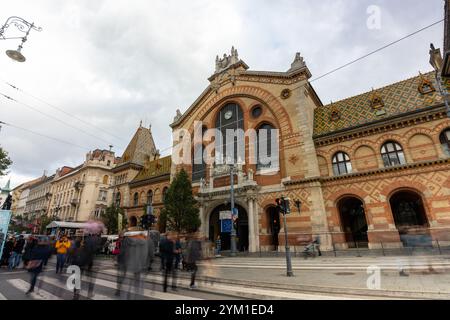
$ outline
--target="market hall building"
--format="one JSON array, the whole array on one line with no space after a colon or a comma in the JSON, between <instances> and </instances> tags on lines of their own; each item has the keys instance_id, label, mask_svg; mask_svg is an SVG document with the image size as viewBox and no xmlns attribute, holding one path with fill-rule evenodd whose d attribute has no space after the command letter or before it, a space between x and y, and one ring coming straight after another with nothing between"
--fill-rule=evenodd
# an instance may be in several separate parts
<instances>
[{"instance_id":1,"label":"market hall building","mask_svg":"<svg viewBox=\"0 0 450 320\"><path fill-rule=\"evenodd\" d=\"M434 72L430 72L324 106L309 81L311 74L304 60L298 53L287 72L251 71L245 62L240 59L236 50L232 47L231 54L216 60L216 72L209 78L210 84L183 114L178 110L171 127L174 133L174 152L172 156L172 175L182 167L190 173L196 197L200 203L201 232L212 242L221 234L223 250L230 249L230 235L221 233L220 212L230 210L230 167L225 165L194 162L212 140L205 139L199 149L192 145L191 156L192 162L180 164L173 160L180 157L177 139L181 141L186 138L184 132L194 136L194 123L201 120L204 133L208 129L255 129L260 140L259 129L279 129L278 164L250 163L248 156L252 142L246 136L245 145L245 164L237 165L234 174L235 203L239 211L237 227L238 249L253 252L284 249L283 219L275 207L275 198L290 197L291 213L287 218L290 245L299 245L320 234L323 249L344 249L358 246L372 248L409 246L408 235L418 235L434 244L450 244L450 123ZM447 78L443 77L442 85L449 89L450 84Z\"/></svg>"}]
</instances>

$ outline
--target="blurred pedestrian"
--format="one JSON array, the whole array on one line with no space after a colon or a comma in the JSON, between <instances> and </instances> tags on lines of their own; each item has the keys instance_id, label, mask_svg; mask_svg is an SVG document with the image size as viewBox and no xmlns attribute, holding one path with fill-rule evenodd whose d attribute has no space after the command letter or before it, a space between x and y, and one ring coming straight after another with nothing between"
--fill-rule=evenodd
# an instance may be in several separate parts
<instances>
[{"instance_id":1,"label":"blurred pedestrian","mask_svg":"<svg viewBox=\"0 0 450 320\"><path fill-rule=\"evenodd\" d=\"M63 269L64 266L67 253L71 245L66 236L64 234L61 239L57 241L55 245L57 256L56 273L61 273Z\"/></svg>"},{"instance_id":2,"label":"blurred pedestrian","mask_svg":"<svg viewBox=\"0 0 450 320\"><path fill-rule=\"evenodd\" d=\"M219 256L221 251L221 239L220 235L218 235L215 243L216 245L216 255Z\"/></svg>"},{"instance_id":3,"label":"blurred pedestrian","mask_svg":"<svg viewBox=\"0 0 450 320\"><path fill-rule=\"evenodd\" d=\"M176 252L175 247L175 234L172 232L168 232L166 238L163 242L160 248L161 256L164 261L164 284L163 286L164 292L167 292L168 280L170 274L172 278L172 290L177 291L176 284L176 269L174 266L174 260Z\"/></svg>"},{"instance_id":4,"label":"blurred pedestrian","mask_svg":"<svg viewBox=\"0 0 450 320\"><path fill-rule=\"evenodd\" d=\"M4 265L8 266L9 262L12 252L14 245L14 241L13 237L9 237L5 244L4 245L3 251L0 263L0 267Z\"/></svg>"},{"instance_id":5,"label":"blurred pedestrian","mask_svg":"<svg viewBox=\"0 0 450 320\"><path fill-rule=\"evenodd\" d=\"M162 235L161 233L159 244L159 253L161 262L160 267L160 271L164 270L165 268L166 263L165 261L165 257L162 253L162 249L165 244L165 242L167 239L167 237L165 233L163 233Z\"/></svg>"},{"instance_id":6,"label":"blurred pedestrian","mask_svg":"<svg viewBox=\"0 0 450 320\"><path fill-rule=\"evenodd\" d=\"M120 296L122 291L123 282L128 273L131 273L133 277L133 284L135 296L142 294L141 277L141 273L147 270L149 259L149 247L148 232L137 226L137 221L136 217L132 216L129 222L130 227L124 232L124 236L122 241L118 258L118 271L116 296Z\"/></svg>"},{"instance_id":7,"label":"blurred pedestrian","mask_svg":"<svg viewBox=\"0 0 450 320\"><path fill-rule=\"evenodd\" d=\"M318 252L318 256L321 256L322 254L320 248L321 240L319 235L317 235L314 241L315 248Z\"/></svg>"},{"instance_id":8,"label":"blurred pedestrian","mask_svg":"<svg viewBox=\"0 0 450 320\"><path fill-rule=\"evenodd\" d=\"M37 243L37 239L35 237L31 236L26 240L26 242L24 252L22 257L24 268L25 268L28 263L31 259L31 254L32 250Z\"/></svg>"},{"instance_id":9,"label":"blurred pedestrian","mask_svg":"<svg viewBox=\"0 0 450 320\"><path fill-rule=\"evenodd\" d=\"M18 240L16 241L15 241L9 263L9 270L13 270L15 268L20 265L22 254L25 245L25 241L23 235L20 235Z\"/></svg>"},{"instance_id":10,"label":"blurred pedestrian","mask_svg":"<svg viewBox=\"0 0 450 320\"><path fill-rule=\"evenodd\" d=\"M51 253L50 247L49 247L47 242L43 239L39 239L36 244L33 248L30 253L30 259L27 264L26 267L31 276L30 281L30 287L26 294L29 294L33 292L37 281L38 276L41 272L43 267L43 262L48 258Z\"/></svg>"},{"instance_id":11,"label":"blurred pedestrian","mask_svg":"<svg viewBox=\"0 0 450 320\"><path fill-rule=\"evenodd\" d=\"M175 269L179 269L180 264L182 256L182 250L181 241L179 235L177 235L175 243L175 263L174 267Z\"/></svg>"},{"instance_id":12,"label":"blurred pedestrian","mask_svg":"<svg viewBox=\"0 0 450 320\"><path fill-rule=\"evenodd\" d=\"M197 288L195 281L198 268L197 263L201 258L202 256L202 249L201 242L198 237L195 233L190 240L189 240L187 249L188 253L186 257L188 268L191 273L191 276L190 289L194 289Z\"/></svg>"}]
</instances>

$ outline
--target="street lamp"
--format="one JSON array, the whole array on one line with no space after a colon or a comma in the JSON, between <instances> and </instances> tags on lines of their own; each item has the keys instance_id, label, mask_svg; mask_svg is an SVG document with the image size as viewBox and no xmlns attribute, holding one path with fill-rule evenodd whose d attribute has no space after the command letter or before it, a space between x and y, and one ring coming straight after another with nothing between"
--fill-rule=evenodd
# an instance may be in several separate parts
<instances>
[{"instance_id":1,"label":"street lamp","mask_svg":"<svg viewBox=\"0 0 450 320\"><path fill-rule=\"evenodd\" d=\"M18 62L22 62L26 61L26 59L21 52L23 45L27 40L29 34L32 29L38 31L38 32L42 31L42 27L37 27L32 23L28 22L22 18L15 16L13 16L8 18L4 24L0 28L0 40L19 39L23 39L17 50L7 50L6 55L12 59ZM5 37L4 34L5 30L9 28L11 25L16 27L21 32L25 33L25 37Z\"/></svg>"},{"instance_id":2,"label":"street lamp","mask_svg":"<svg viewBox=\"0 0 450 320\"><path fill-rule=\"evenodd\" d=\"M441 95L443 97L446 108L447 117L449 117L450 119L450 108L448 100L448 93L446 89L442 87L441 68L442 70L442 58L440 53L440 49L436 49L433 44L430 44L430 63L433 67L435 70L435 76L438 88Z\"/></svg>"},{"instance_id":3,"label":"street lamp","mask_svg":"<svg viewBox=\"0 0 450 320\"><path fill-rule=\"evenodd\" d=\"M236 247L236 239L237 231L236 233L235 223L238 218L238 216L235 212L234 190L234 174L235 170L234 163L229 163L230 171L230 193L231 193L230 197L231 207L232 220L231 241L231 251L230 255L233 257L236 256L237 252Z\"/></svg>"}]
</instances>

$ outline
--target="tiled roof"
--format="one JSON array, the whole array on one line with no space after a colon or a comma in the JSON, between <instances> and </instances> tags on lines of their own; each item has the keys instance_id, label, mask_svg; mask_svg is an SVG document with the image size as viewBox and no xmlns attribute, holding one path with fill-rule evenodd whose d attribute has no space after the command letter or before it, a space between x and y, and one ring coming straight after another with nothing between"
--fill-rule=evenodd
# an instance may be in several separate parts
<instances>
[{"instance_id":1,"label":"tiled roof","mask_svg":"<svg viewBox=\"0 0 450 320\"><path fill-rule=\"evenodd\" d=\"M136 182L145 180L158 177L163 175L170 174L171 168L171 156L166 156L166 157L151 161L146 163L143 168L138 174L132 182Z\"/></svg>"},{"instance_id":2,"label":"tiled roof","mask_svg":"<svg viewBox=\"0 0 450 320\"><path fill-rule=\"evenodd\" d=\"M433 71L372 91L368 92L320 107L315 110L314 119L314 136L319 136L341 130L348 129L376 121L382 120L405 113L418 110L444 102L439 92ZM422 94L417 87L425 80L432 84L435 90L430 93ZM380 96L383 106L379 108L372 107L370 99L375 96ZM446 79L447 90L450 90L450 80ZM331 113L336 112L336 120L332 120Z\"/></svg>"},{"instance_id":3,"label":"tiled roof","mask_svg":"<svg viewBox=\"0 0 450 320\"><path fill-rule=\"evenodd\" d=\"M144 165L146 161L154 156L156 152L155 144L150 129L142 127L139 127L132 139L128 145L122 156L118 161L117 166L119 166L127 163L131 163L140 165Z\"/></svg>"}]
</instances>

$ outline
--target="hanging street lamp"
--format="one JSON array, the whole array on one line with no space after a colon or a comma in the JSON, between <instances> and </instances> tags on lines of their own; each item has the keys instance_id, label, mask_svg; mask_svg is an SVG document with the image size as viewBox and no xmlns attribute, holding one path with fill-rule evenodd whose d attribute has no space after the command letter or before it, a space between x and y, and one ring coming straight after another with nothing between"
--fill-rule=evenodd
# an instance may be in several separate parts
<instances>
[{"instance_id":1,"label":"hanging street lamp","mask_svg":"<svg viewBox=\"0 0 450 320\"><path fill-rule=\"evenodd\" d=\"M22 18L15 16L13 16L8 18L4 24L0 28L0 40L20 39L22 40L17 50L7 50L6 55L12 59L18 62L25 62L26 60L25 56L22 53L23 46L26 41L31 30L34 30L39 32L42 31L42 27L37 27L32 23L28 22ZM4 34L7 29L12 26L16 27L20 32L26 33L24 37L6 37Z\"/></svg>"}]
</instances>

